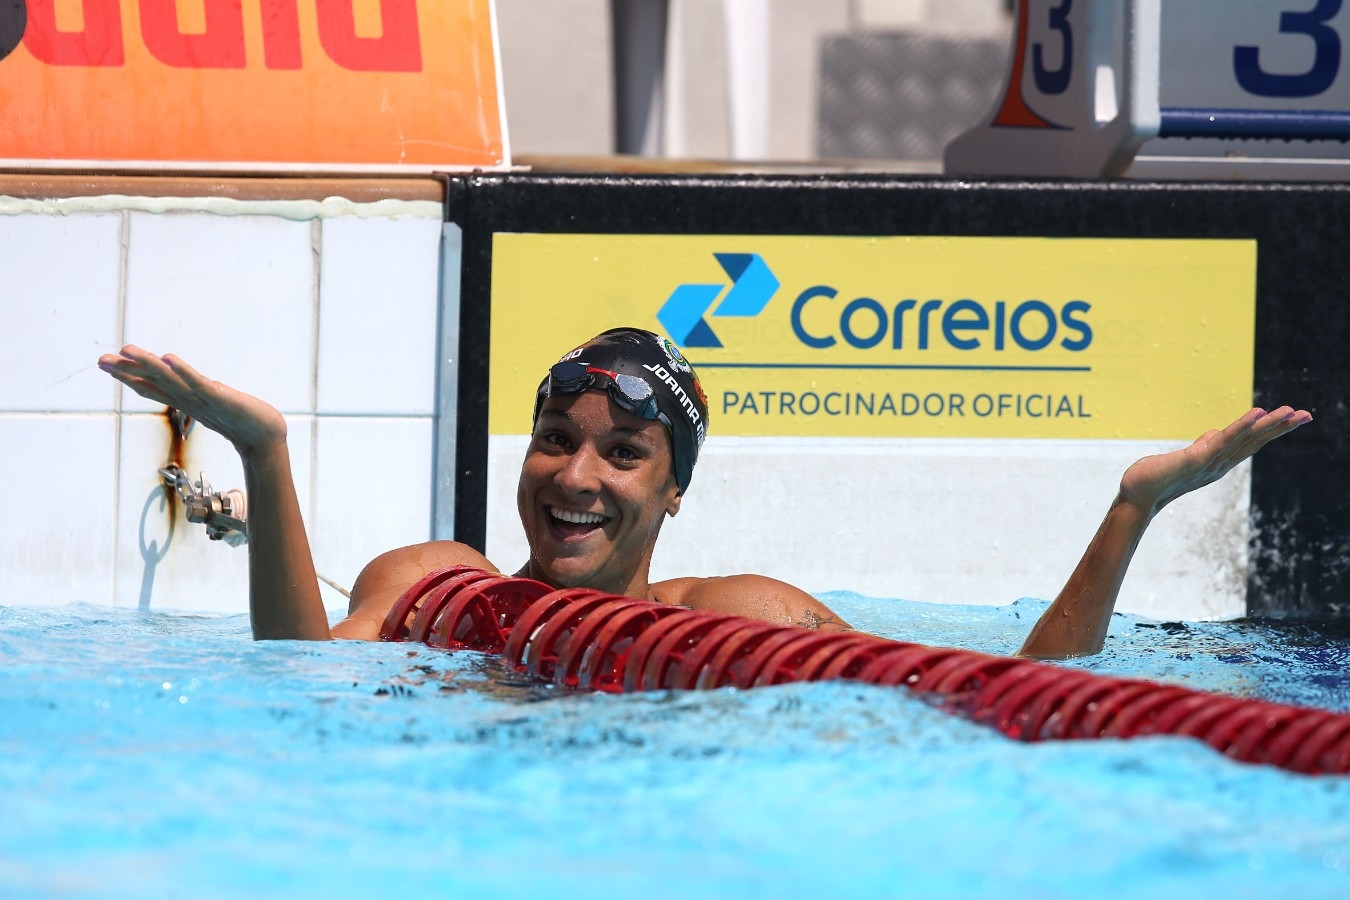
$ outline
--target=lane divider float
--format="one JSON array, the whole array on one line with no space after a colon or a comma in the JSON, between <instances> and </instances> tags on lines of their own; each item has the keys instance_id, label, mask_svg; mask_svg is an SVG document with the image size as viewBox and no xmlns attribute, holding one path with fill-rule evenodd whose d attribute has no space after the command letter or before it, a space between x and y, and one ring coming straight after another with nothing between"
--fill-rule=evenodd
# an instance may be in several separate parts
<instances>
[{"instance_id":1,"label":"lane divider float","mask_svg":"<svg viewBox=\"0 0 1350 900\"><path fill-rule=\"evenodd\" d=\"M762 687L789 682L841 679L905 687L943 709L1024 741L1179 735L1197 738L1236 760L1312 774L1350 774L1350 715L1247 698L1236 698L1142 680L1112 677L1031 660L901 642L857 632L826 632L689 609L582 588L554 589L540 582L459 566L431 572L397 599L380 631L384 641L414 641L449 650L467 649L503 656L508 663L533 677L572 688L610 692Z\"/></svg>"}]
</instances>

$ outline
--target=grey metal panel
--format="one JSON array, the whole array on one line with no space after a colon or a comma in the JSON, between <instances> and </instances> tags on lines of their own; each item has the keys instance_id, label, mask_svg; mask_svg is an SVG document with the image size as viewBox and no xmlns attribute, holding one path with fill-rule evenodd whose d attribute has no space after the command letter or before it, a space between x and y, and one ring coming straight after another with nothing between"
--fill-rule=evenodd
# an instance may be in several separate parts
<instances>
[{"instance_id":1,"label":"grey metal panel","mask_svg":"<svg viewBox=\"0 0 1350 900\"><path fill-rule=\"evenodd\" d=\"M621 154L660 156L663 151L664 87L669 5L668 0L623 0L611 3L613 48L615 65L616 115L615 150Z\"/></svg>"},{"instance_id":2,"label":"grey metal panel","mask_svg":"<svg viewBox=\"0 0 1350 900\"><path fill-rule=\"evenodd\" d=\"M819 103L818 155L827 159L864 159L941 160L944 146L961 132L979 123L994 106L1004 81L1008 50L1006 40L961 40L900 33L864 33L827 38L822 43Z\"/></svg>"},{"instance_id":3,"label":"grey metal panel","mask_svg":"<svg viewBox=\"0 0 1350 900\"><path fill-rule=\"evenodd\" d=\"M436 540L453 540L455 531L456 435L458 425L461 276L463 255L461 226L447 221L443 226L440 253L440 297L437 372L436 412L434 422L433 455L432 538Z\"/></svg>"}]
</instances>

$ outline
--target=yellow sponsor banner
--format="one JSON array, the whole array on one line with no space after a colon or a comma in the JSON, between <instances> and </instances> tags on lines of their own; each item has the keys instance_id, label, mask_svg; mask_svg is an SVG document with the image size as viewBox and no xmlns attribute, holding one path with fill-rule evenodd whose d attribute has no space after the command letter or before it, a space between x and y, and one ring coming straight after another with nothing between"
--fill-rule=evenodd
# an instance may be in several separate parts
<instances>
[{"instance_id":1,"label":"yellow sponsor banner","mask_svg":"<svg viewBox=\"0 0 1350 900\"><path fill-rule=\"evenodd\" d=\"M527 434L535 390L551 362L598 332L624 324L670 336L693 364L708 395L712 435L1188 439L1250 406L1253 375L1256 242L1244 240L502 234L493 236L489 433Z\"/></svg>"}]
</instances>

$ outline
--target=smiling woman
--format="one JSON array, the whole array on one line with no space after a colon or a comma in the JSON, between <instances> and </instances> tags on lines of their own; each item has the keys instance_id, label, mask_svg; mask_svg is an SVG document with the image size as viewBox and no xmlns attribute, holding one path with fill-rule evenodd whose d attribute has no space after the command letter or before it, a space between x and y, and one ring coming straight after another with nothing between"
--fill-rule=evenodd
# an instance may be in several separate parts
<instances>
[{"instance_id":1,"label":"smiling woman","mask_svg":"<svg viewBox=\"0 0 1350 900\"><path fill-rule=\"evenodd\" d=\"M664 428L659 423L643 420L612 403L602 394L590 392L568 397L549 397L541 410L521 472L518 490L518 507L532 553L521 574L561 586L590 586L613 593L646 597L650 591L647 582L651 556L665 516L679 513L681 494L674 478L672 458Z\"/></svg>"},{"instance_id":2,"label":"smiling woman","mask_svg":"<svg viewBox=\"0 0 1350 900\"><path fill-rule=\"evenodd\" d=\"M643 329L610 329L567 354L548 371L536 394L533 430L519 479L518 509L531 554L517 574L556 588L584 587L668 604L826 630L849 629L849 625L804 590L761 575L677 578L652 584L649 580L651 558L665 518L678 514L707 430L707 401L692 367L669 341ZM375 639L398 597L432 571L460 564L499 573L477 549L454 541L436 541L388 551L368 564L355 582L348 617L329 629L291 475L284 418L269 404L204 377L172 354L162 358L130 345L99 360L100 367L142 395L182 411L229 439L243 459L249 506L250 611L255 638ZM1100 651L1125 572L1148 523L1171 500L1218 479L1270 441L1311 420L1309 413L1283 407L1271 412L1254 408L1222 430L1210 430L1184 449L1142 459L1128 469L1106 517L1062 591L1033 628L1021 653L1045 658L1083 655Z\"/></svg>"}]
</instances>

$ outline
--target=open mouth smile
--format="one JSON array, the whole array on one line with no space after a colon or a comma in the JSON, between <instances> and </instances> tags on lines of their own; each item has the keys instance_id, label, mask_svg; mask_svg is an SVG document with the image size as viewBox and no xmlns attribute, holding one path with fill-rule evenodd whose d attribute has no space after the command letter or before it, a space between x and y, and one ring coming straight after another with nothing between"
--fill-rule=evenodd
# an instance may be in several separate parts
<instances>
[{"instance_id":1,"label":"open mouth smile","mask_svg":"<svg viewBox=\"0 0 1350 900\"><path fill-rule=\"evenodd\" d=\"M608 521L609 517L599 513L567 510L551 507L546 507L552 528L566 537L581 537L601 527Z\"/></svg>"}]
</instances>

